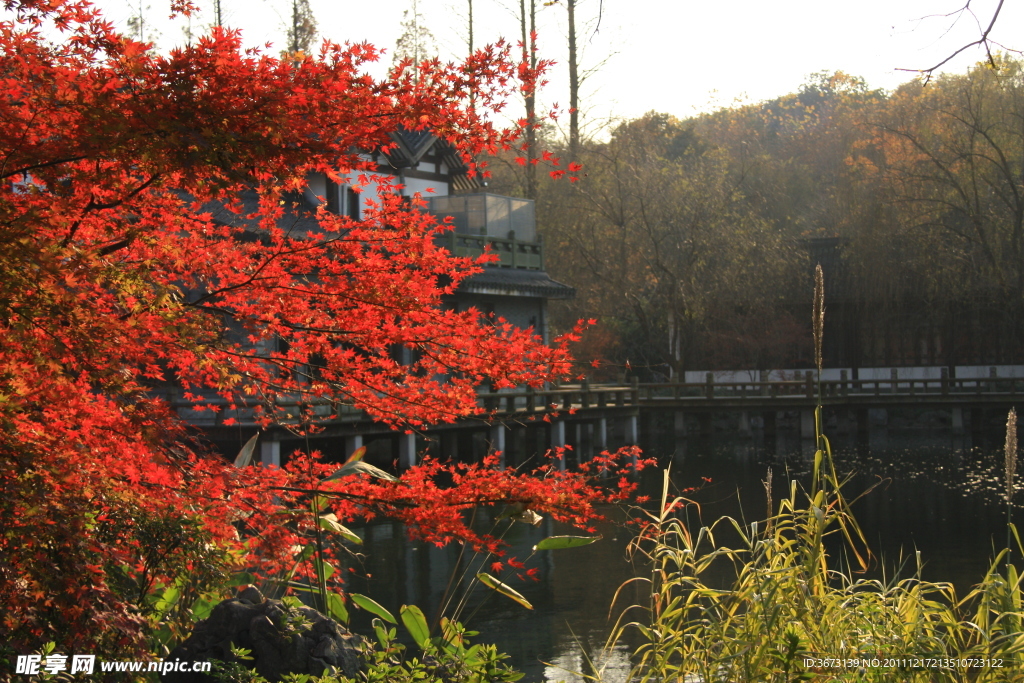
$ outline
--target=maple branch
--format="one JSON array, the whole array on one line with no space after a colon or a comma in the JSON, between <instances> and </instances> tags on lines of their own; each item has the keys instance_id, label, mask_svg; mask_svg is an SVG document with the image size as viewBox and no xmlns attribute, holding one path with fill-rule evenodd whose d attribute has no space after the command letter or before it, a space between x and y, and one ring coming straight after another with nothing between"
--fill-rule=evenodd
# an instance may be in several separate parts
<instances>
[{"instance_id":1,"label":"maple branch","mask_svg":"<svg viewBox=\"0 0 1024 683\"><path fill-rule=\"evenodd\" d=\"M152 184L163 175L158 173L152 176L120 199L111 202L103 203L96 203L93 195L90 196L89 203L82 209L81 214L86 214L91 211L115 208L123 204L138 195L152 185ZM78 230L82 222L82 218L78 218L69 229L67 236L61 241L60 248L66 248L74 237ZM125 246L130 243L131 238L126 238L123 245L106 253L112 253Z\"/></svg>"},{"instance_id":2,"label":"maple branch","mask_svg":"<svg viewBox=\"0 0 1024 683\"><path fill-rule=\"evenodd\" d=\"M81 156L71 157L33 164L21 167L13 171L7 172L0 174L0 179L5 179L35 170L83 160L90 158L93 155L79 155Z\"/></svg>"}]
</instances>

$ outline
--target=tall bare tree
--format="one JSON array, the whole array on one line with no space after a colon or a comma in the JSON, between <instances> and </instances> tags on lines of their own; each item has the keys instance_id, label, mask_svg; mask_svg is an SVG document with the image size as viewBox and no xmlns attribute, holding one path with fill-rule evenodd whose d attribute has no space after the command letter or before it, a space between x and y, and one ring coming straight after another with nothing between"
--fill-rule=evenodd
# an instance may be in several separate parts
<instances>
[{"instance_id":1,"label":"tall bare tree","mask_svg":"<svg viewBox=\"0 0 1024 683\"><path fill-rule=\"evenodd\" d=\"M292 7L290 23L287 28L287 51L292 54L300 53L309 54L315 46L317 38L317 24L308 0L292 0Z\"/></svg>"}]
</instances>

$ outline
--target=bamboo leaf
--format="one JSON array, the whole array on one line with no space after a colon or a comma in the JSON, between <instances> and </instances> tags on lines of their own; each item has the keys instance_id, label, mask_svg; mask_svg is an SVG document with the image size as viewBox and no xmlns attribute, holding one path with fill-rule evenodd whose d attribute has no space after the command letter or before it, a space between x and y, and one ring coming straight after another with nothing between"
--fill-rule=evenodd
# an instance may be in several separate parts
<instances>
[{"instance_id":1,"label":"bamboo leaf","mask_svg":"<svg viewBox=\"0 0 1024 683\"><path fill-rule=\"evenodd\" d=\"M593 537L571 536L554 536L543 539L533 547L533 551L564 549L585 546L602 539L601 535Z\"/></svg>"},{"instance_id":2,"label":"bamboo leaf","mask_svg":"<svg viewBox=\"0 0 1024 683\"><path fill-rule=\"evenodd\" d=\"M424 650L428 648L430 644L429 633L430 629L423 613L417 606L413 605L410 606L404 605L400 609L400 615L404 625L417 644Z\"/></svg>"},{"instance_id":3,"label":"bamboo leaf","mask_svg":"<svg viewBox=\"0 0 1024 683\"><path fill-rule=\"evenodd\" d=\"M509 586L487 573L481 572L476 575L477 579L486 586L511 599L528 609L534 609L531 604L526 598Z\"/></svg>"},{"instance_id":4,"label":"bamboo leaf","mask_svg":"<svg viewBox=\"0 0 1024 683\"><path fill-rule=\"evenodd\" d=\"M251 463L259 434L257 433L251 437L241 449L234 462L234 466L237 468L245 468Z\"/></svg>"},{"instance_id":5,"label":"bamboo leaf","mask_svg":"<svg viewBox=\"0 0 1024 683\"><path fill-rule=\"evenodd\" d=\"M364 610L378 616L387 621L397 624L395 617L385 608L375 601L364 595L350 592L349 597L355 605Z\"/></svg>"},{"instance_id":6,"label":"bamboo leaf","mask_svg":"<svg viewBox=\"0 0 1024 683\"><path fill-rule=\"evenodd\" d=\"M331 617L340 622L347 624L349 620L349 614L347 609L344 604L344 601L341 595L335 592L330 592L327 597L327 606Z\"/></svg>"},{"instance_id":7,"label":"bamboo leaf","mask_svg":"<svg viewBox=\"0 0 1024 683\"><path fill-rule=\"evenodd\" d=\"M373 477L393 482L397 481L396 477L370 464L359 460L347 462L340 468L330 475L323 481L329 481L360 473L368 474Z\"/></svg>"},{"instance_id":8,"label":"bamboo leaf","mask_svg":"<svg viewBox=\"0 0 1024 683\"><path fill-rule=\"evenodd\" d=\"M314 560L316 571L323 576L325 581L329 579L336 571L335 567L329 563L318 558Z\"/></svg>"},{"instance_id":9,"label":"bamboo leaf","mask_svg":"<svg viewBox=\"0 0 1024 683\"><path fill-rule=\"evenodd\" d=\"M356 544L361 544L362 540L359 536L349 529L338 522L337 517L333 512L319 517L319 526L323 529L341 535L344 539Z\"/></svg>"}]
</instances>

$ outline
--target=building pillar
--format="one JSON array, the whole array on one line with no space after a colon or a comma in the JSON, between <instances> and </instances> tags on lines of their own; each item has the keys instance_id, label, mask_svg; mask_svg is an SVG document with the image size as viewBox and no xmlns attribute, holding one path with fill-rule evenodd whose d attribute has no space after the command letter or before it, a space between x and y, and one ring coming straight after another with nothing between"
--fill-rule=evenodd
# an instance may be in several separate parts
<instances>
[{"instance_id":1,"label":"building pillar","mask_svg":"<svg viewBox=\"0 0 1024 683\"><path fill-rule=\"evenodd\" d=\"M353 454L353 453L364 445L362 435L354 435L345 437L345 444L344 451L346 459Z\"/></svg>"},{"instance_id":2,"label":"building pillar","mask_svg":"<svg viewBox=\"0 0 1024 683\"><path fill-rule=\"evenodd\" d=\"M442 459L449 459L456 462L458 458L458 431L455 429L445 429L439 433L439 457Z\"/></svg>"},{"instance_id":3,"label":"building pillar","mask_svg":"<svg viewBox=\"0 0 1024 683\"><path fill-rule=\"evenodd\" d=\"M260 462L265 467L281 467L281 456L280 441L268 434L267 437L260 440Z\"/></svg>"},{"instance_id":4,"label":"building pillar","mask_svg":"<svg viewBox=\"0 0 1024 683\"><path fill-rule=\"evenodd\" d=\"M505 466L506 436L506 429L503 424L498 423L490 426L490 448L491 452L498 452L500 457L499 466L502 470Z\"/></svg>"},{"instance_id":5,"label":"building pillar","mask_svg":"<svg viewBox=\"0 0 1024 683\"><path fill-rule=\"evenodd\" d=\"M416 464L416 434L411 433L402 433L398 435L399 445L398 461L399 469L404 470L411 468Z\"/></svg>"}]
</instances>

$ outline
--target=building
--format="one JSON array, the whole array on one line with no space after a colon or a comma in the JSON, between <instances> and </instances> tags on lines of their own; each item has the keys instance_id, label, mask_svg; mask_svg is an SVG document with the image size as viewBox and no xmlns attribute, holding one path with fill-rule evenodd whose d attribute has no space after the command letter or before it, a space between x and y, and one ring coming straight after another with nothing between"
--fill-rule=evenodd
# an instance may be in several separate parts
<instances>
[{"instance_id":1,"label":"building","mask_svg":"<svg viewBox=\"0 0 1024 683\"><path fill-rule=\"evenodd\" d=\"M543 241L537 231L533 201L490 194L478 177L473 177L454 148L427 131L402 131L392 135L396 148L366 156L376 164L376 172L403 186L402 194L409 197L418 193L427 201L427 210L442 220L450 217L455 229L437 237L455 256L475 257L488 250L499 258L463 282L448 304L459 310L475 308L485 315L503 318L521 329L532 328L549 342L547 301L573 297L575 289L551 279L545 271ZM343 457L370 438L378 442L367 457L385 464L396 454L407 465L423 445L399 436L383 425L370 425L365 417L349 413L320 435L311 446L333 457ZM362 187L362 195L354 190L359 173L352 173L347 183L337 183L320 173L311 176L303 196L294 198L296 210L282 218L294 230L314 232L319 228L311 213L323 203L329 211L361 220L367 196L377 196L373 185ZM227 454L234 453L256 429L251 419L237 415L238 425L224 426L225 412L192 411L183 401L178 413L200 428ZM245 216L256 211L256 195L254 191L240 197L246 211L234 213L214 204L207 208L218 222L255 229L255 222ZM262 439L261 456L264 461L281 463L281 455L305 446L305 442L288 443L289 435L275 432ZM450 454L475 448L458 446L450 429L444 450Z\"/></svg>"}]
</instances>

